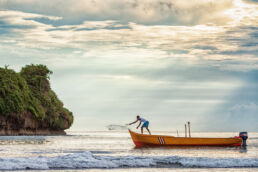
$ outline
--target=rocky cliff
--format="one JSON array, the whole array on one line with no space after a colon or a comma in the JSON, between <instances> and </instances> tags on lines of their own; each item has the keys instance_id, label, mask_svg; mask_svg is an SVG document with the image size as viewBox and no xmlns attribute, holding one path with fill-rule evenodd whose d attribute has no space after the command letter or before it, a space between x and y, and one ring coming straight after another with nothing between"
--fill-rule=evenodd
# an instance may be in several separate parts
<instances>
[{"instance_id":1,"label":"rocky cliff","mask_svg":"<svg viewBox=\"0 0 258 172\"><path fill-rule=\"evenodd\" d=\"M18 73L13 70L7 68L9 67L0 68L0 135L48 135L65 134L64 130L69 128L73 122L73 115L69 110L63 107L63 103L59 100L57 96L51 88L49 81L49 77L52 73L45 65L28 65L23 67L19 73Z\"/></svg>"}]
</instances>

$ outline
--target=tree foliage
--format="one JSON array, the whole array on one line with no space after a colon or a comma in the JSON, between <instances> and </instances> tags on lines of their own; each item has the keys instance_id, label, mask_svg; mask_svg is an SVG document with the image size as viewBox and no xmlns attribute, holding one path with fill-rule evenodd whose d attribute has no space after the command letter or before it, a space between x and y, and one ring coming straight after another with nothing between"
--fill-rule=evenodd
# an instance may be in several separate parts
<instances>
[{"instance_id":1,"label":"tree foliage","mask_svg":"<svg viewBox=\"0 0 258 172\"><path fill-rule=\"evenodd\" d=\"M10 69L6 65L4 68L0 68L0 116L7 116L14 115L21 118L24 113L32 113L36 121L41 121L47 124L49 128L56 129L65 129L70 127L73 122L73 117L72 113L67 109L63 107L63 103L59 100L57 96L50 86L49 80L52 73L45 65L35 65L31 64L33 65L28 65L22 68L20 72L16 73L14 70Z\"/></svg>"}]
</instances>

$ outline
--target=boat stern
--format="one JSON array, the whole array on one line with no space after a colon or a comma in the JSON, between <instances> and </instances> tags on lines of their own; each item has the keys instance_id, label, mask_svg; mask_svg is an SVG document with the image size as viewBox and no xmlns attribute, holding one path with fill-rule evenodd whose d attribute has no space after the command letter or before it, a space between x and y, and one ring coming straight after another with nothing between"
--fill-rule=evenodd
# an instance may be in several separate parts
<instances>
[{"instance_id":1,"label":"boat stern","mask_svg":"<svg viewBox=\"0 0 258 172\"><path fill-rule=\"evenodd\" d=\"M246 142L248 138L248 132L241 132L240 131L239 136L242 140L242 146L245 147L247 146Z\"/></svg>"}]
</instances>

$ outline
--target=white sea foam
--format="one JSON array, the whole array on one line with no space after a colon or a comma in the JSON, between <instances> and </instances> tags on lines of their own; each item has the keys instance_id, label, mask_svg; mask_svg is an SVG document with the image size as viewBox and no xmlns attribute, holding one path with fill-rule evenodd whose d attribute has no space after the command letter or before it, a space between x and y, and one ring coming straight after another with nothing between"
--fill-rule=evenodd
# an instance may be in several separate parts
<instances>
[{"instance_id":1,"label":"white sea foam","mask_svg":"<svg viewBox=\"0 0 258 172\"><path fill-rule=\"evenodd\" d=\"M258 158L216 158L194 157L166 156L159 157L139 156L98 156L94 155L90 152L82 152L80 153L74 153L60 156L52 157L39 156L37 157L26 157L0 158L0 170L11 170L34 169L57 169L61 168L70 169L96 168L112 168L135 167L173 167L177 165L184 167L199 167L218 168L253 167L258 167Z\"/></svg>"}]
</instances>

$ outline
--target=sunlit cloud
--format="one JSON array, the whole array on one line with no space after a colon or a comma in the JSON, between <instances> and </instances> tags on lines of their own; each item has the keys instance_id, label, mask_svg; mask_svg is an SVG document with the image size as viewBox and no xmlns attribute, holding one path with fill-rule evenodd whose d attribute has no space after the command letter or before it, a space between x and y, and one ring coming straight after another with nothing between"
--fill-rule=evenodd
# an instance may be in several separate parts
<instances>
[{"instance_id":1,"label":"sunlit cloud","mask_svg":"<svg viewBox=\"0 0 258 172\"><path fill-rule=\"evenodd\" d=\"M138 24L133 22L125 23L120 20L82 21L82 24L56 26L35 20L35 18L46 18L50 20L60 20L63 18L52 16L35 14L16 11L1 11L0 16L5 25L12 29L5 32L11 32L12 37L4 37L2 43L12 43L20 46L47 49L55 49L68 47L83 52L84 56L91 56L113 55L113 58L126 54L129 50L134 52L135 59L143 57L153 59L149 56L144 56L143 52L153 54L157 57L163 57L179 59L184 59L189 63L199 62L200 59L213 60L234 60L238 61L249 60L256 63L257 61L256 55L257 43L257 39L252 40L248 39L249 35L256 34L257 30L251 29L257 25L258 17L257 4L248 4L240 0L223 2L227 6L222 8L222 3L209 2L211 7L219 10L214 10L225 16L232 18L223 25L217 23L205 22L201 25L186 26L156 25L148 25ZM192 8L197 5L207 5L206 1L190 4L176 1L174 2L179 9ZM143 1L137 8L144 8L140 6L150 6L151 9L158 1L151 2ZM159 3L162 5L170 6L168 2ZM244 49L246 53L236 53ZM212 46L212 49L206 49L207 45ZM158 54L153 53L157 50L161 52ZM242 45L249 45L254 45L247 47ZM102 8L101 4L96 7ZM99 10L92 12L96 14Z\"/></svg>"},{"instance_id":2,"label":"sunlit cloud","mask_svg":"<svg viewBox=\"0 0 258 172\"><path fill-rule=\"evenodd\" d=\"M2 8L13 9L22 9L25 11L37 11L37 12L49 15L53 15L57 14L65 18L67 22L77 22L84 20L90 20L95 21L111 19L114 20L119 20L126 23L131 21L136 23L147 24L168 24L189 25L193 25L207 23L212 21L221 24L222 24L231 19L226 16L221 15L221 12L229 8L233 8L234 6L233 0L213 1L215 0L196 0L192 1L172 0L144 0L140 1L128 0L124 1L108 0L104 2L100 0L91 1L77 0L75 4L74 1L70 0L60 2L58 1L51 1L51 2L36 0L10 0L12 1L1 0L0 5ZM73 18L75 21L68 21Z\"/></svg>"},{"instance_id":3,"label":"sunlit cloud","mask_svg":"<svg viewBox=\"0 0 258 172\"><path fill-rule=\"evenodd\" d=\"M183 115L178 121L191 117L186 111L191 111L197 121L204 115L215 114L217 109L225 104L234 108L238 104L251 105L247 102L231 102L235 99L241 101L239 97L231 98L236 94L247 84L246 75L258 69L258 3L254 1L234 0L196 0L192 1L182 0L144 0L140 1L128 0L124 1L112 0L103 1L99 0L91 1L77 0L75 4L73 0L61 1L19 0L0 0L0 56L1 64L12 64L17 71L25 64L36 63L44 63L54 70L54 76L53 86L66 102L72 106L80 115L88 108L87 113L97 115L105 111L118 114L125 110L129 116L133 109L151 114L160 113L169 118L171 106L175 113ZM88 95L92 99L82 105L80 99L72 95L82 95L85 100ZM119 107L114 113L114 103ZM232 114L234 110L228 110L227 114ZM118 121L123 118L118 116ZM182 106L186 105L188 109Z\"/></svg>"}]
</instances>

